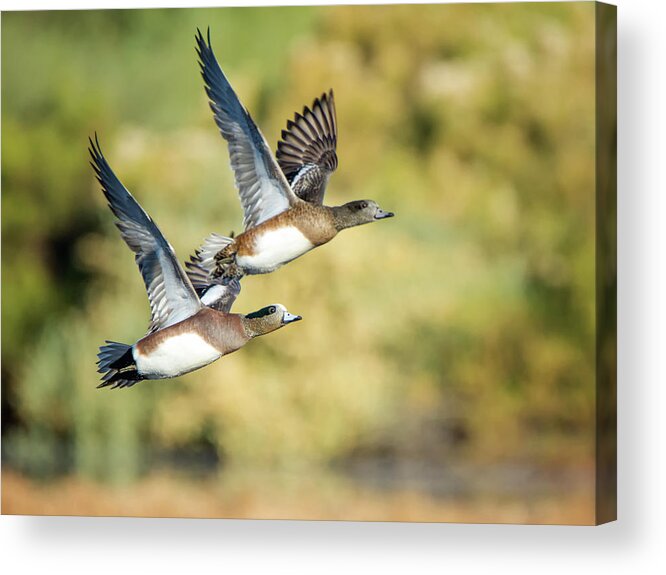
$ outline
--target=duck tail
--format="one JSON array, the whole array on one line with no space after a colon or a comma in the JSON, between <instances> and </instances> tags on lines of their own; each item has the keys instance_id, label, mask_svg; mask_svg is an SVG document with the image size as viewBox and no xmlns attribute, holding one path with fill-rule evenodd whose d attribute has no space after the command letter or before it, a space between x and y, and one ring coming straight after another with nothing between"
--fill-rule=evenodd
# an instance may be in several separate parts
<instances>
[{"instance_id":1,"label":"duck tail","mask_svg":"<svg viewBox=\"0 0 666 575\"><path fill-rule=\"evenodd\" d=\"M129 387L144 378L138 373L132 352L132 346L118 342L106 341L106 345L101 346L98 355L98 372L102 374L102 381L97 388L112 386L112 388L123 387Z\"/></svg>"},{"instance_id":2,"label":"duck tail","mask_svg":"<svg viewBox=\"0 0 666 575\"><path fill-rule=\"evenodd\" d=\"M186 262L187 274L191 281L195 289L200 296L207 290L210 285L218 266L215 258L217 254L228 246L234 241L232 237L227 237L213 233L205 239L203 243L190 258L190 261Z\"/></svg>"}]
</instances>

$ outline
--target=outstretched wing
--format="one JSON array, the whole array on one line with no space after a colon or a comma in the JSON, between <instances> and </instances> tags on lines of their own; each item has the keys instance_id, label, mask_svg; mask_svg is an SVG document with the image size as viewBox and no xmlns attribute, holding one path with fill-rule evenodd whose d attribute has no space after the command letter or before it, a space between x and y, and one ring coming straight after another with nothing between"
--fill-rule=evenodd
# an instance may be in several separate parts
<instances>
[{"instance_id":1,"label":"outstretched wing","mask_svg":"<svg viewBox=\"0 0 666 575\"><path fill-rule=\"evenodd\" d=\"M244 229L249 229L284 211L299 201L291 189L284 175L273 157L265 139L247 111L241 103L218 64L210 44L210 30L207 43L197 29L197 50L202 75L216 123L222 135L228 144L231 164L244 213Z\"/></svg>"},{"instance_id":2,"label":"outstretched wing","mask_svg":"<svg viewBox=\"0 0 666 575\"><path fill-rule=\"evenodd\" d=\"M134 253L147 290L151 311L150 333L179 322L197 313L202 305L190 281L177 260L173 249L163 236L157 226L118 179L103 156L97 137L94 142L90 139L91 164L110 207L117 219L116 224L124 240Z\"/></svg>"},{"instance_id":3,"label":"outstretched wing","mask_svg":"<svg viewBox=\"0 0 666 575\"><path fill-rule=\"evenodd\" d=\"M304 107L302 114L296 113L293 121L288 120L287 129L282 131L282 138L278 143L276 157L279 165L286 176L295 194L302 199L311 203L322 204L327 183L330 176L337 168L338 162L336 151L337 139L337 124L333 90L314 100L311 108Z\"/></svg>"}]
</instances>

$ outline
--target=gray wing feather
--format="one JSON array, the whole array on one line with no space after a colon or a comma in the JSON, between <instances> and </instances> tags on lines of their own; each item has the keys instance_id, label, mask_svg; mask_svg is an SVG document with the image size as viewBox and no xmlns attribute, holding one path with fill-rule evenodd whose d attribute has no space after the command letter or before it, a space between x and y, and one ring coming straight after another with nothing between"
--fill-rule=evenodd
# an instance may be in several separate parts
<instances>
[{"instance_id":1,"label":"gray wing feather","mask_svg":"<svg viewBox=\"0 0 666 575\"><path fill-rule=\"evenodd\" d=\"M288 121L286 130L282 130L282 138L278 143L276 158L292 189L299 198L315 204L322 204L329 177L337 169L338 161L336 152L337 142L337 122L333 91L331 90L315 100L310 108L304 106L302 114L296 113L293 120Z\"/></svg>"},{"instance_id":2,"label":"gray wing feather","mask_svg":"<svg viewBox=\"0 0 666 575\"><path fill-rule=\"evenodd\" d=\"M244 229L249 229L286 210L299 201L272 155L267 143L248 112L241 103L217 62L210 43L210 31L207 42L197 29L197 50L201 72L216 124L228 145L231 163L244 214Z\"/></svg>"},{"instance_id":3,"label":"gray wing feather","mask_svg":"<svg viewBox=\"0 0 666 575\"><path fill-rule=\"evenodd\" d=\"M94 141L90 140L91 163L111 210L117 218L116 225L119 229L122 237L133 252L147 290L151 311L150 333L181 321L197 313L202 305L189 279L177 260L173 249L164 237L157 226L118 179L103 155L96 136Z\"/></svg>"},{"instance_id":4,"label":"gray wing feather","mask_svg":"<svg viewBox=\"0 0 666 575\"><path fill-rule=\"evenodd\" d=\"M215 256L234 240L214 233L206 239L201 247L196 250L194 255L190 256L190 261L186 262L187 274L191 281L197 294L204 305L228 313L240 292L240 283L238 279L231 279L221 276L215 276L216 265Z\"/></svg>"},{"instance_id":5,"label":"gray wing feather","mask_svg":"<svg viewBox=\"0 0 666 575\"><path fill-rule=\"evenodd\" d=\"M210 284L202 294L201 299L202 303L207 306L222 312L229 313L234 303L240 292L240 281L236 278L225 278L224 282L218 282Z\"/></svg>"}]
</instances>

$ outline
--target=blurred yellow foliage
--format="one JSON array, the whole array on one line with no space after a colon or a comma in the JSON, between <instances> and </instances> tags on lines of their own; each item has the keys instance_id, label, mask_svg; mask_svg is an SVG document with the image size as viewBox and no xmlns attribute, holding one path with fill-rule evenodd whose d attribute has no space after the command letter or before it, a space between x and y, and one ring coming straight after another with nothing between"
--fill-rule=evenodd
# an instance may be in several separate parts
<instances>
[{"instance_id":1,"label":"blurred yellow foliage","mask_svg":"<svg viewBox=\"0 0 666 575\"><path fill-rule=\"evenodd\" d=\"M213 452L219 468L311 468L388 457L397 462L552 465L590 464L594 455L594 6L590 3L458 5L6 13L2 21L3 349L3 454L13 467L40 476L66 471L124 482L164 463L165 454ZM86 138L96 130L112 167L185 259L209 232L240 231L241 215L224 144L214 125L199 78L193 45L196 26L210 27L213 46L234 87L273 145L287 118L325 90L335 89L339 128L339 168L329 185L327 204L372 197L398 217L349 232L271 275L246 278L234 311L248 312L275 301L304 316L302 323L251 343L244 350L177 381L145 382L127 391L96 390L95 354L104 339L133 342L144 333L148 319L147 299L132 256L118 235L86 158Z\"/></svg>"}]
</instances>

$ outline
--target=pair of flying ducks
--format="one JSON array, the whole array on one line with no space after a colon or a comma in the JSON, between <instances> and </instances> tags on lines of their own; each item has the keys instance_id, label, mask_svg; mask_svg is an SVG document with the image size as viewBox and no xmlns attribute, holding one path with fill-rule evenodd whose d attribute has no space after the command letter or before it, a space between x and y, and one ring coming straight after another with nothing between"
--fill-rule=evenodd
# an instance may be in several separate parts
<instances>
[{"instance_id":1,"label":"pair of flying ducks","mask_svg":"<svg viewBox=\"0 0 666 575\"><path fill-rule=\"evenodd\" d=\"M244 232L233 238L211 234L186 264L187 271L179 264L173 249L154 222L117 178L102 153L97 137L89 142L93 169L114 215L122 237L133 252L144 281L151 307L151 321L147 335L132 345L109 341L100 348L97 361L102 378L101 387L129 387L142 380L172 378L205 366L245 345L249 340L276 330L302 318L288 312L282 304L273 304L249 314L229 313L239 291L242 276L268 273L334 238L340 230L391 217L393 213L383 211L373 200L361 200L334 207L322 205L328 179L337 166L337 123L333 93L324 94L286 125L274 158L264 137L237 96L217 62L209 41L198 31L196 38L200 68L215 121L228 146L231 163L244 214Z\"/></svg>"}]
</instances>

